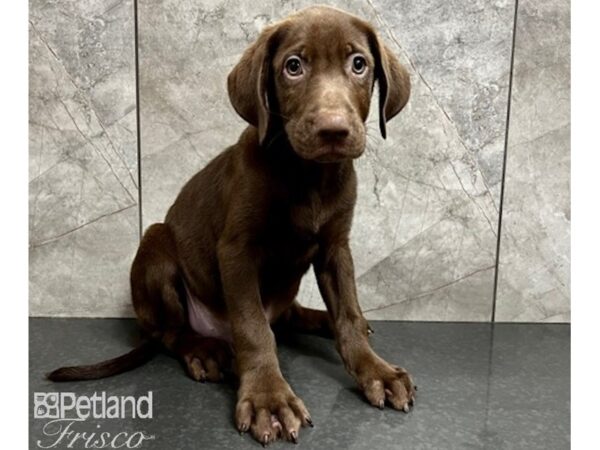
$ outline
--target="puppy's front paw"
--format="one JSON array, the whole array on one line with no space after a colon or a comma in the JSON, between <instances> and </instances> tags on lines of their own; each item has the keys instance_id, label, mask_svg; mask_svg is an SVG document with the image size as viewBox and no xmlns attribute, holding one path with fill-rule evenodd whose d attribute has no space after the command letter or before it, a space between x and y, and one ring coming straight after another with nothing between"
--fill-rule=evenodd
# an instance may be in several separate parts
<instances>
[{"instance_id":1,"label":"puppy's front paw","mask_svg":"<svg viewBox=\"0 0 600 450\"><path fill-rule=\"evenodd\" d=\"M249 430L252 436L264 446L282 437L289 441L296 443L298 439L299 430L301 426L312 426L310 415L301 399L297 397L283 378L279 377L263 377L242 382L238 395L238 401L235 415L237 427L241 434Z\"/></svg>"},{"instance_id":2,"label":"puppy's front paw","mask_svg":"<svg viewBox=\"0 0 600 450\"><path fill-rule=\"evenodd\" d=\"M409 373L404 369L390 364L375 355L367 361L362 363L357 373L357 380L360 387L371 404L382 409L387 401L394 409L409 412L411 406L413 406L416 398L416 388Z\"/></svg>"}]
</instances>

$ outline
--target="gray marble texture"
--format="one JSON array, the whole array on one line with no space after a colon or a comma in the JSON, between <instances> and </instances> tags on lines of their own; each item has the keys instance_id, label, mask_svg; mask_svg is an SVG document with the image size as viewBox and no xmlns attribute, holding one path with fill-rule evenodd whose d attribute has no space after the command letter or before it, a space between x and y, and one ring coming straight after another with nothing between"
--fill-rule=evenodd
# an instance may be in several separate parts
<instances>
[{"instance_id":1,"label":"gray marble texture","mask_svg":"<svg viewBox=\"0 0 600 450\"><path fill-rule=\"evenodd\" d=\"M429 5L358 0L331 3L370 20L411 72L413 87L409 106L389 124L387 141L378 137L375 114L369 120L370 135L367 153L358 163L359 197L354 223L352 243L361 302L368 317L420 320L451 320L486 321L491 317L501 163L509 76L513 2L480 2L475 5L436 1ZM224 148L234 142L245 125L228 103L225 78L243 51L264 25L312 3L308 1L244 3L222 0L196 3L188 0L140 1L139 8L143 217L144 227L162 218L184 182ZM307 275L298 298L303 304L323 308L312 274Z\"/></svg>"},{"instance_id":2,"label":"gray marble texture","mask_svg":"<svg viewBox=\"0 0 600 450\"><path fill-rule=\"evenodd\" d=\"M568 0L537 1L520 0L517 23L511 113L507 156L496 318L501 321L543 321L562 322L570 320L570 35L570 5Z\"/></svg>"},{"instance_id":3,"label":"gray marble texture","mask_svg":"<svg viewBox=\"0 0 600 450\"><path fill-rule=\"evenodd\" d=\"M133 4L131 0L112 2L97 0L74 2L30 1L30 142L29 199L30 315L109 316L130 314L128 281L128 266L138 239L138 183L136 143Z\"/></svg>"}]
</instances>

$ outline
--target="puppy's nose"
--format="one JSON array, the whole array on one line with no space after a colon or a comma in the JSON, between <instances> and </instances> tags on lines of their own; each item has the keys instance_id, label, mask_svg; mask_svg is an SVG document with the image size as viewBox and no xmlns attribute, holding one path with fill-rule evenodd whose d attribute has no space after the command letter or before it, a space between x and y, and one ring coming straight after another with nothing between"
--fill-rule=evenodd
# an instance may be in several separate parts
<instances>
[{"instance_id":1,"label":"puppy's nose","mask_svg":"<svg viewBox=\"0 0 600 450\"><path fill-rule=\"evenodd\" d=\"M346 117L340 114L328 114L326 115L322 115L316 120L317 128L317 134L321 139L329 141L339 141L344 139L350 134L350 125Z\"/></svg>"}]
</instances>

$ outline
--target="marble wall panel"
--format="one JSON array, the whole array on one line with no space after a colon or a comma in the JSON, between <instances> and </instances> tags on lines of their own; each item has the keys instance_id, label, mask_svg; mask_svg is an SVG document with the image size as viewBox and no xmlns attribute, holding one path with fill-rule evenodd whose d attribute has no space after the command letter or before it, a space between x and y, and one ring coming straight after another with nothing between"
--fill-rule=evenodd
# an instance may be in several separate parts
<instances>
[{"instance_id":1,"label":"marble wall panel","mask_svg":"<svg viewBox=\"0 0 600 450\"><path fill-rule=\"evenodd\" d=\"M34 316L122 316L131 314L128 283L128 268L139 237L138 184L134 58L134 37L133 4L131 0L117 1L93 0L66 2L32 0L30 4L30 129L29 203L30 267L30 314Z\"/></svg>"},{"instance_id":2,"label":"marble wall panel","mask_svg":"<svg viewBox=\"0 0 600 450\"><path fill-rule=\"evenodd\" d=\"M450 2L438 0L429 2L354 0L347 2L328 2L370 20L410 71L413 84L412 97L406 109L389 124L387 141L378 138L375 114L369 120L370 135L367 153L356 164L359 177L359 194L352 239L361 305L370 318L425 320L489 320L491 316L503 137L505 123L514 2L506 1ZM139 0L142 207L143 227L161 220L184 182L227 146L234 142L245 125L229 104L226 92L226 76L246 47L264 25L312 3L307 1L236 2L229 0ZM304 281L299 297L303 304L323 308L311 274Z\"/></svg>"},{"instance_id":3,"label":"marble wall panel","mask_svg":"<svg viewBox=\"0 0 600 450\"><path fill-rule=\"evenodd\" d=\"M367 0L375 9L388 28L392 40L405 49L418 77L431 89L436 103L454 126L462 143L476 161L483 181L491 192L494 203L499 204L505 133L512 33L514 14L514 0L480 0L467 2L456 0L418 2L413 0Z\"/></svg>"},{"instance_id":4,"label":"marble wall panel","mask_svg":"<svg viewBox=\"0 0 600 450\"><path fill-rule=\"evenodd\" d=\"M390 123L386 142L378 136L376 114L369 118L368 152L356 163L360 184L352 241L361 304L369 318L420 320L489 320L491 312L514 6L512 1L422 2L379 0L330 1L371 21L410 71L414 88L408 107ZM30 311L31 315L130 316L127 274L138 239L138 174L136 145L133 2L92 0L79 2L32 1L30 11ZM502 321L569 321L569 279L569 149L570 123L569 2L523 0L519 2L506 174L496 318ZM263 26L307 5L311 2L274 0L253 4L229 1L139 0L143 226L161 220L183 183L221 150L235 141L245 125L229 105L225 84L227 73ZM298 298L306 305L324 308L311 273L304 281Z\"/></svg>"},{"instance_id":5,"label":"marble wall panel","mask_svg":"<svg viewBox=\"0 0 600 450\"><path fill-rule=\"evenodd\" d=\"M515 54L502 226L496 320L501 321L544 321L561 322L570 320L570 5L568 0L537 1L533 0L520 0L517 18Z\"/></svg>"}]
</instances>

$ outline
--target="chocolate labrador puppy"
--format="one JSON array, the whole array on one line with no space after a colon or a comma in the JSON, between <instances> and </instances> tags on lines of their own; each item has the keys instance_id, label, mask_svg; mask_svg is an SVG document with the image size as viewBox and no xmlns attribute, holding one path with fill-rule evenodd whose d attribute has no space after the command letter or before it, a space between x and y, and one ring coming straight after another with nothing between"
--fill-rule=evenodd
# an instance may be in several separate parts
<instances>
[{"instance_id":1,"label":"chocolate labrador puppy","mask_svg":"<svg viewBox=\"0 0 600 450\"><path fill-rule=\"evenodd\" d=\"M382 408L387 401L393 408L408 412L416 391L408 372L381 359L370 346L367 337L370 330L358 304L349 239L357 184L353 161L365 151L366 121L375 82L379 84L379 121L381 133L385 138L387 121L400 112L409 98L410 83L408 74L368 23L354 16L330 7L310 7L266 28L243 55L228 77L228 92L233 107L249 124L237 143L222 152L184 186L162 223L155 223L146 230L131 269L131 292L138 321L149 339L128 354L99 364L58 369L48 376L55 381L98 378L122 372L146 362L161 346L180 358L192 378L202 381L220 381L232 357L239 384L235 421L240 432L250 431L264 445L280 437L296 442L300 426L312 425L309 411L282 376L276 354L276 345L271 326L333 336L344 364L372 405ZM302 277L312 264L328 312L301 307L295 299Z\"/></svg>"}]
</instances>

